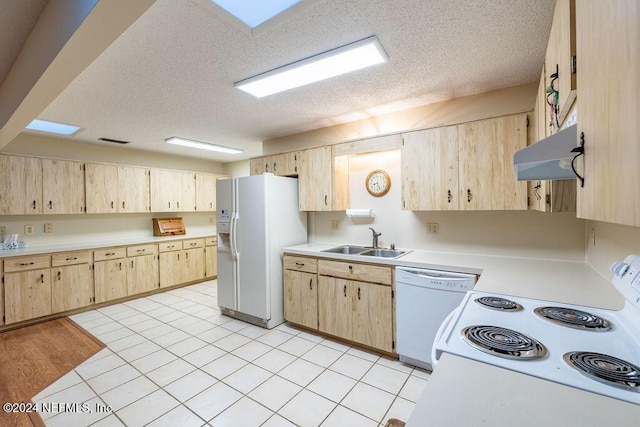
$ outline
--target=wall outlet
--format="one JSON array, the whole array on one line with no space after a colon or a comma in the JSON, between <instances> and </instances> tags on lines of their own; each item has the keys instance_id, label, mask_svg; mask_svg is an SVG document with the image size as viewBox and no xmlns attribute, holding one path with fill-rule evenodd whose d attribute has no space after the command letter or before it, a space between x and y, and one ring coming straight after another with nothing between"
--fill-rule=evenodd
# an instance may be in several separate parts
<instances>
[{"instance_id":1,"label":"wall outlet","mask_svg":"<svg viewBox=\"0 0 640 427\"><path fill-rule=\"evenodd\" d=\"M24 227L24 231L25 235L32 235L34 232L34 226L32 225L25 225Z\"/></svg>"},{"instance_id":2,"label":"wall outlet","mask_svg":"<svg viewBox=\"0 0 640 427\"><path fill-rule=\"evenodd\" d=\"M430 234L439 234L439 223L427 223L427 233Z\"/></svg>"},{"instance_id":3,"label":"wall outlet","mask_svg":"<svg viewBox=\"0 0 640 427\"><path fill-rule=\"evenodd\" d=\"M339 229L340 220L331 220L331 228L335 230Z\"/></svg>"},{"instance_id":4,"label":"wall outlet","mask_svg":"<svg viewBox=\"0 0 640 427\"><path fill-rule=\"evenodd\" d=\"M44 226L44 233L53 233L53 224L51 223L45 223Z\"/></svg>"}]
</instances>

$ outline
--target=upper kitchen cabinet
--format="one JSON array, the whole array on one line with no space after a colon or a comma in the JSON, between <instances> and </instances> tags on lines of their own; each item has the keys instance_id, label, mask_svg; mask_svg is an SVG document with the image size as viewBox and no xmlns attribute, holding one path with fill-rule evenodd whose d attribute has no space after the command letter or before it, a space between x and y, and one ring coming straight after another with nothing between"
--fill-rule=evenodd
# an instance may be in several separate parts
<instances>
[{"instance_id":1,"label":"upper kitchen cabinet","mask_svg":"<svg viewBox=\"0 0 640 427\"><path fill-rule=\"evenodd\" d=\"M201 212L208 211L216 211L216 180L225 176L222 175L203 173L195 173L195 184L196 210Z\"/></svg>"},{"instance_id":2,"label":"upper kitchen cabinet","mask_svg":"<svg viewBox=\"0 0 640 427\"><path fill-rule=\"evenodd\" d=\"M516 114L462 124L458 126L459 160L459 210L512 210L527 209L527 183L516 181L512 165L515 152L527 146L527 121L526 114Z\"/></svg>"},{"instance_id":3,"label":"upper kitchen cabinet","mask_svg":"<svg viewBox=\"0 0 640 427\"><path fill-rule=\"evenodd\" d=\"M118 213L149 212L149 170L144 168L94 163L87 163L85 167L86 213Z\"/></svg>"},{"instance_id":4,"label":"upper kitchen cabinet","mask_svg":"<svg viewBox=\"0 0 640 427\"><path fill-rule=\"evenodd\" d=\"M553 22L545 59L545 83L546 87L556 91L548 94L548 99L553 105L554 112L550 118L553 132L557 132L564 121L576 97L576 49L575 0L558 0L556 4Z\"/></svg>"},{"instance_id":5,"label":"upper kitchen cabinet","mask_svg":"<svg viewBox=\"0 0 640 427\"><path fill-rule=\"evenodd\" d=\"M85 207L85 176L83 163L63 160L42 159L43 193L43 214L73 214L84 213Z\"/></svg>"},{"instance_id":6,"label":"upper kitchen cabinet","mask_svg":"<svg viewBox=\"0 0 640 427\"><path fill-rule=\"evenodd\" d=\"M154 212L187 212L196 210L196 178L195 173L188 172L158 169L152 169L150 174L151 198L151 210Z\"/></svg>"},{"instance_id":7,"label":"upper kitchen cabinet","mask_svg":"<svg viewBox=\"0 0 640 427\"><path fill-rule=\"evenodd\" d=\"M40 214L43 212L42 205L42 163L41 159L28 157L7 155L0 155L0 193L2 196L0 199L0 215L11 215Z\"/></svg>"},{"instance_id":8,"label":"upper kitchen cabinet","mask_svg":"<svg viewBox=\"0 0 640 427\"><path fill-rule=\"evenodd\" d=\"M456 126L449 126L421 131L411 132L404 135L401 152L402 174L402 195L403 209L412 210L458 210L458 131Z\"/></svg>"},{"instance_id":9,"label":"upper kitchen cabinet","mask_svg":"<svg viewBox=\"0 0 640 427\"><path fill-rule=\"evenodd\" d=\"M549 181L541 180L528 182L528 189L529 209L545 212L576 212L576 179L573 180L557 180ZM548 136L550 130L548 125L549 121L546 89L545 84L545 72L544 65L539 85L534 111L531 116L533 120L529 128L529 142L532 144Z\"/></svg>"},{"instance_id":10,"label":"upper kitchen cabinet","mask_svg":"<svg viewBox=\"0 0 640 427\"><path fill-rule=\"evenodd\" d=\"M349 161L347 155L333 156L332 146L325 146L302 151L300 156L299 179L299 210L304 211L325 211L346 210L349 206Z\"/></svg>"},{"instance_id":11,"label":"upper kitchen cabinet","mask_svg":"<svg viewBox=\"0 0 640 427\"><path fill-rule=\"evenodd\" d=\"M640 5L637 0L581 0L576 3L576 24L578 80L579 95L577 100L578 122L578 135L584 134L584 155L577 162L579 173L584 176L584 187L578 186L577 217L640 227L640 168L637 163L640 158L640 57L640 32L637 27L640 20Z\"/></svg>"},{"instance_id":12,"label":"upper kitchen cabinet","mask_svg":"<svg viewBox=\"0 0 640 427\"><path fill-rule=\"evenodd\" d=\"M250 175L257 175L265 173L272 173L281 176L298 176L298 167L300 160L300 152L296 151L297 152L291 152L269 156L252 159L250 161Z\"/></svg>"}]
</instances>

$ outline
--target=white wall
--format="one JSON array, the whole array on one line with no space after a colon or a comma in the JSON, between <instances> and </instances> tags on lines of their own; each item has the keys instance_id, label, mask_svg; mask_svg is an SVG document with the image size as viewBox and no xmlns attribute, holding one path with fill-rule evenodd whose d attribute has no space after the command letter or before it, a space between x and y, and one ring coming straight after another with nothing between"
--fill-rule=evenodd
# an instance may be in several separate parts
<instances>
[{"instance_id":1,"label":"white wall","mask_svg":"<svg viewBox=\"0 0 640 427\"><path fill-rule=\"evenodd\" d=\"M398 247L463 253L474 253L572 260L584 261L585 255L585 221L576 219L574 214L556 214L522 211L438 212L414 212L401 210L400 151L396 150L379 153L351 156L350 164L351 208L372 208L376 216L372 219L346 217L345 212L316 212L309 215L309 238L311 242L327 242L359 244L370 244L372 235L369 226L384 234L378 240L382 247L394 242ZM375 198L366 191L364 184L367 174L374 169L383 169L390 175L392 183L389 193L381 198ZM427 222L439 223L439 234L427 234ZM340 224L337 230L332 229L331 220L338 220Z\"/></svg>"},{"instance_id":2,"label":"white wall","mask_svg":"<svg viewBox=\"0 0 640 427\"><path fill-rule=\"evenodd\" d=\"M231 176L233 178L245 176L250 176L250 165L249 160L243 160L238 162L228 163L224 164L224 174Z\"/></svg>"},{"instance_id":3,"label":"white wall","mask_svg":"<svg viewBox=\"0 0 640 427\"><path fill-rule=\"evenodd\" d=\"M634 254L640 254L640 228L594 221L587 221L587 262L593 267L602 275L608 279L612 278L612 274L609 270L610 265L615 261L624 259L627 255Z\"/></svg>"}]
</instances>

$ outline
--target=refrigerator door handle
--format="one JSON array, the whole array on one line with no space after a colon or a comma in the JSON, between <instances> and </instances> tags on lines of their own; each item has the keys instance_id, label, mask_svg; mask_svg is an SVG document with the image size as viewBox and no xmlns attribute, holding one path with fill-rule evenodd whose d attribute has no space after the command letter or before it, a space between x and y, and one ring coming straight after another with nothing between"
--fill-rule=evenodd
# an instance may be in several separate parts
<instances>
[{"instance_id":1,"label":"refrigerator door handle","mask_svg":"<svg viewBox=\"0 0 640 427\"><path fill-rule=\"evenodd\" d=\"M231 222L230 245L233 259L237 261L238 260L237 243L237 213L234 212L232 215Z\"/></svg>"}]
</instances>

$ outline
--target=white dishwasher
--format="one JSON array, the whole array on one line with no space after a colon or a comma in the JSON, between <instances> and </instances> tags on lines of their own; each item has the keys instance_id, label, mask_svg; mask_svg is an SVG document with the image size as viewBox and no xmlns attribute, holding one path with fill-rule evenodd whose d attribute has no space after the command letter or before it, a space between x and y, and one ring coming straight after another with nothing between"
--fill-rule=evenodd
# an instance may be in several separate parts
<instances>
[{"instance_id":1,"label":"white dishwasher","mask_svg":"<svg viewBox=\"0 0 640 427\"><path fill-rule=\"evenodd\" d=\"M397 330L397 351L401 361L432 371L431 351L437 331L445 319L461 302L466 292L474 287L477 275L471 274L407 267L396 267L396 308Z\"/></svg>"}]
</instances>

